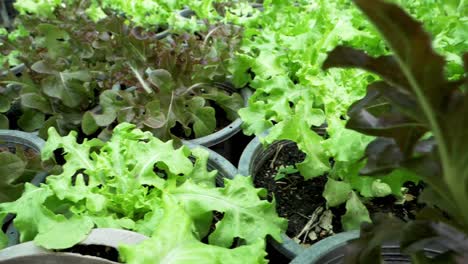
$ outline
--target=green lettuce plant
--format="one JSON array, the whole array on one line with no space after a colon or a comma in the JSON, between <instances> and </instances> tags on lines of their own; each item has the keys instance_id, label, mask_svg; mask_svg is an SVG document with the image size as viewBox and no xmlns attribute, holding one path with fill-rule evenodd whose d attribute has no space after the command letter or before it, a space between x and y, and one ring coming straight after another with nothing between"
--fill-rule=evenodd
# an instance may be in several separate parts
<instances>
[{"instance_id":1,"label":"green lettuce plant","mask_svg":"<svg viewBox=\"0 0 468 264\"><path fill-rule=\"evenodd\" d=\"M417 178L404 172L398 172L402 177L390 180L358 177L359 168L363 166L361 159L364 154L365 146L373 139L345 128L346 108L365 94L365 90L361 88L376 77L361 71L337 71L323 72L320 67L326 56L326 52L339 43L349 43L353 45L364 45L376 54L385 53L385 48L381 40L365 19L361 18L357 10L346 1L265 1L264 10L255 21L246 28L241 51L231 65L235 83L239 86L249 83L255 90L247 108L240 109L239 113L244 122L244 133L259 135L270 128L269 135L263 139L265 145L282 139L295 141L299 149L306 154L305 161L295 165L305 180L328 174L328 179L323 195L331 208L346 203L347 212L342 218L344 230L357 229L362 221L370 221L369 214L361 199L384 196L392 194L401 197L403 183L407 181L417 181ZM327 138L322 137L312 129L327 123ZM334 166L330 165L329 159L334 159Z\"/></svg>"},{"instance_id":2,"label":"green lettuce plant","mask_svg":"<svg viewBox=\"0 0 468 264\"><path fill-rule=\"evenodd\" d=\"M198 22L201 19L213 23L221 20L240 23L250 20L259 12L250 5L250 1L244 0L237 1L219 0L204 0L196 1L186 0L164 1L157 0L139 1L111 0L89 0L80 2L88 7L84 11L90 18L96 21L108 16L105 10L110 9L117 13L125 16L128 20L135 24L149 29L162 28L168 27L173 31L187 30L192 32L200 30L206 29L206 24ZM55 15L54 11L59 8L73 6L77 1L69 0L28 0L15 2L15 8L22 14L32 14L43 17L52 17ZM191 10L194 16L188 17L184 17L179 14L183 10Z\"/></svg>"},{"instance_id":3,"label":"green lettuce plant","mask_svg":"<svg viewBox=\"0 0 468 264\"><path fill-rule=\"evenodd\" d=\"M12 74L0 78L1 83L20 85L19 97L11 99L21 102L23 114L19 120L10 120L26 131L40 130L40 135L46 138L46 131L51 126L56 127L62 136L73 130L81 131L87 135L108 136L112 127L121 122L131 122L165 140L177 137L200 137L212 133L216 127L215 107L225 112L228 120L237 118L237 111L243 104L242 96L232 87L226 84L229 75L227 65L240 40L241 31L237 26L220 24L207 27L208 31L201 32L197 35L184 33L158 40L154 33L129 24L121 16L109 16L97 22L91 21L85 14L86 4L75 2L75 4L55 9L53 17L42 18L34 15L21 15L19 19L28 35L11 38L9 34L3 37L4 44L0 49L6 55L17 52L17 60L24 64L25 68L19 77ZM176 125L181 132L173 134ZM6 69L10 63L4 63Z\"/></svg>"},{"instance_id":4,"label":"green lettuce plant","mask_svg":"<svg viewBox=\"0 0 468 264\"><path fill-rule=\"evenodd\" d=\"M48 176L47 183L37 187L28 183L22 196L14 202L0 204L0 220L8 213L17 214L13 224L19 230L21 242L32 240L38 245L48 249L66 249L78 243L95 227L120 228L135 231L153 238L138 247L124 247L123 258L132 263L148 263L148 259L163 259L169 256L179 260L172 263L183 263L184 255L188 254L204 263L218 263L216 259L234 260L239 257L249 263L264 263L264 239L268 234L278 241L287 224L285 219L279 218L275 210L275 203L266 201L266 190L253 188L251 177L236 177L232 180L224 179L224 187L216 187L217 171L207 171L208 152L201 149L190 150L186 147L174 149L172 141L164 142L156 138L149 132L144 132L127 123L122 123L114 129L111 139L106 142L94 139L77 143L77 133L73 131L67 136L61 137L54 128L49 128L49 137L42 153L43 160L54 159L54 150L63 149L65 162L60 174ZM215 222L213 212L218 212L224 215ZM206 236L209 244L200 242ZM6 239L1 232L0 241ZM146 262L136 261L146 257ZM233 244L236 237L238 242Z\"/></svg>"},{"instance_id":5,"label":"green lettuce plant","mask_svg":"<svg viewBox=\"0 0 468 264\"><path fill-rule=\"evenodd\" d=\"M414 263L465 263L468 259L467 253L468 215L466 208L468 197L466 179L468 175L465 144L468 122L468 97L466 93L468 86L468 53L463 53L464 70L459 79L447 78L447 72L454 68L450 61L453 56L449 55L448 60L437 53L431 43L431 38L421 24L397 6L381 0L354 0L355 4L363 11L384 37L393 52L390 56L372 57L363 51L344 46L337 47L329 55L324 64L325 68L335 67L360 68L378 74L382 79L368 86L366 96L351 106L348 113L350 117L347 127L361 133L378 137L367 146L367 162L361 173L369 175L404 168L418 174L427 185L419 199L429 207L420 213L415 221L404 223L394 218L380 217L374 225L364 225L361 230L361 237L349 246L347 263L371 263L382 262L380 254L380 244L389 241L399 241L403 252L410 254ZM428 258L422 250L429 243L437 243L444 246L449 251L434 258ZM459 5L454 5L459 11L466 10L461 0Z\"/></svg>"}]
</instances>

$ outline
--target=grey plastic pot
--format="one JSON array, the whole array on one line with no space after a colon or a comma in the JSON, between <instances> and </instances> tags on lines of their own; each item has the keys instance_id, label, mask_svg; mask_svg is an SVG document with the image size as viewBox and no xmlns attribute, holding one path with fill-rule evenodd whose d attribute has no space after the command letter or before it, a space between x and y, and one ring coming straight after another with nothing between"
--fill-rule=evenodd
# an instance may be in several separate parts
<instances>
[{"instance_id":1,"label":"grey plastic pot","mask_svg":"<svg viewBox=\"0 0 468 264\"><path fill-rule=\"evenodd\" d=\"M335 252L335 250L340 249L345 249L343 248L348 241L359 237L359 231L357 230L355 231L346 232L340 233L335 235L324 239L316 243L301 253L295 258L293 260L290 264L299 264L326 263L327 256L329 256L331 252ZM316 262L324 260L324 262Z\"/></svg>"},{"instance_id":2,"label":"grey plastic pot","mask_svg":"<svg viewBox=\"0 0 468 264\"><path fill-rule=\"evenodd\" d=\"M42 264L46 263L51 264L59 263L76 264L115 264L116 262L93 256L82 255L77 253L57 252L52 252L37 246L32 242L28 242L6 248L0 251L0 264ZM93 229L87 238L78 244L83 246L90 245L108 246L106 247L116 248L121 244L133 245L138 244L149 238L141 234L124 230L108 228L99 228L97 229Z\"/></svg>"},{"instance_id":3,"label":"grey plastic pot","mask_svg":"<svg viewBox=\"0 0 468 264\"><path fill-rule=\"evenodd\" d=\"M243 152L240 159L238 166L238 174L246 176L250 175L254 177L266 161L274 155L276 151L276 147L281 144L295 144L290 141L277 141L270 145L266 148L264 148L260 141L259 137L255 137L247 146ZM305 248L296 242L285 234L282 235L283 241L284 242L280 243L272 239L268 242L277 250L285 256L290 259L292 259L301 254L305 249ZM261 137L266 136L268 132L265 132Z\"/></svg>"},{"instance_id":4,"label":"grey plastic pot","mask_svg":"<svg viewBox=\"0 0 468 264\"><path fill-rule=\"evenodd\" d=\"M290 264L340 264L344 263L345 247L348 241L359 237L359 231L351 231L337 234L320 241L310 247L294 259ZM387 243L381 246L381 255L385 263L398 263L403 264L408 263L412 263L410 257L401 253L400 246L396 243ZM425 256L433 257L446 251L445 247L442 245L432 243L434 244L428 244L424 249Z\"/></svg>"},{"instance_id":5,"label":"grey plastic pot","mask_svg":"<svg viewBox=\"0 0 468 264\"><path fill-rule=\"evenodd\" d=\"M9 146L22 145L32 149L40 154L43 147L45 143L42 139L38 137L33 134L20 131L12 130L0 130L0 146ZM39 172L32 180L31 183L37 186L45 180L47 173L43 172ZM10 214L3 220L2 226L6 225L12 220L14 216Z\"/></svg>"},{"instance_id":6,"label":"grey plastic pot","mask_svg":"<svg viewBox=\"0 0 468 264\"><path fill-rule=\"evenodd\" d=\"M223 142L227 140L236 134L241 131L242 120L239 117L224 128L216 132L206 136L190 140L185 140L182 142L188 142L192 144L201 145L206 147L210 147L218 144ZM240 92L244 100L244 106L247 106L248 100L252 94L252 91L248 88L243 88Z\"/></svg>"}]
</instances>

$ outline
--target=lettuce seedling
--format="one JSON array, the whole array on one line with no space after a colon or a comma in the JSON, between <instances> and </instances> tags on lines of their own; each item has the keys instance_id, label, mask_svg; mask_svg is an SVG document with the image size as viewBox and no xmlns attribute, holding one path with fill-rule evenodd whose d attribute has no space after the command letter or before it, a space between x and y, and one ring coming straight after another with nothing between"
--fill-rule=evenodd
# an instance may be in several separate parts
<instances>
[{"instance_id":1,"label":"lettuce seedling","mask_svg":"<svg viewBox=\"0 0 468 264\"><path fill-rule=\"evenodd\" d=\"M380 0L354 0L357 6L363 11L384 37L394 55L375 57L371 57L363 51L343 46L335 48L329 55L324 64L324 68L337 67L352 67L359 68L376 73L383 79L369 85L365 97L351 106L348 112L350 117L347 127L361 133L378 137L367 146L367 163L361 173L371 175L402 168L415 172L425 181L426 187L420 197L430 208L422 212L417 220L406 225L395 219L385 220L379 219L374 226L364 226L361 232L361 239L350 247L349 263L376 263L376 257L380 258L380 243L387 240L400 240L403 251L411 255L418 264L431 262L421 251L428 241L440 242L458 255L456 261L463 263L467 261L467 248L466 235L468 231L468 212L465 207L468 200L467 182L468 174L465 143L468 125L468 99L467 92L468 53L463 54L464 67L464 78L448 80L445 74L446 59L434 51L429 34L424 31L422 24L415 20L396 5ZM444 254L437 259L443 263L455 261L450 254Z\"/></svg>"},{"instance_id":2,"label":"lettuce seedling","mask_svg":"<svg viewBox=\"0 0 468 264\"><path fill-rule=\"evenodd\" d=\"M152 238L140 247L150 251L137 257L142 258L148 254L157 259L162 259L172 252L192 252L194 258L206 259L208 253L213 252L232 260L240 254L250 253L242 257L251 264L265 256L263 239L268 235L279 241L287 223L285 219L279 218L275 210L275 203L266 201L266 191L254 188L250 177L236 177L231 180L225 178L223 187L217 187L215 183L217 172L207 170L208 153L202 149L195 149L191 152L186 146L175 150L171 141L164 142L128 123L122 123L114 129L111 139L106 142L96 139L86 140L78 144L76 131L62 138L53 127L49 129L49 137L41 155L44 160L53 159L55 150L63 150L65 163L60 174L48 176L46 184L36 187L27 183L24 194L14 202L0 204L0 220L8 213L15 213L14 225L19 230L21 242L34 240L35 244L48 249L66 249L82 241L94 227L120 228L141 233ZM132 249L125 249L122 255L132 263ZM213 212L220 212L224 216L215 222ZM240 247L230 250L237 237ZM199 242L206 237L210 245ZM183 247L179 243L181 238L184 242ZM5 236L1 233L0 243ZM214 223L215 230L209 230Z\"/></svg>"}]
</instances>

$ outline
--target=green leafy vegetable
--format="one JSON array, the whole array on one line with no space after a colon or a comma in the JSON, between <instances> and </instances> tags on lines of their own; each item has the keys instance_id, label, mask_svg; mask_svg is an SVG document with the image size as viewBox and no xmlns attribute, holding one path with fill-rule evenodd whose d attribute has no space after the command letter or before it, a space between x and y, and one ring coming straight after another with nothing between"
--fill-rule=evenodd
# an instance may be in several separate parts
<instances>
[{"instance_id":1,"label":"green leafy vegetable","mask_svg":"<svg viewBox=\"0 0 468 264\"><path fill-rule=\"evenodd\" d=\"M190 10L196 17L213 22L221 20L226 20L241 23L245 23L253 19L252 17L257 11L245 0L232 2L227 0L202 0L198 1L184 0L165 1L153 0L130 2L123 0L91 0L83 12L88 16L95 21L109 16L109 9L118 14L123 13L132 22L140 26L144 26L150 28L156 25L163 29L168 26L173 30L189 30L193 31L203 29L205 25L198 23L198 20L179 13L184 10ZM48 18L56 16L56 10L63 7L66 8L74 4L75 0L27 0L15 2L15 8L22 14L33 14L33 15Z\"/></svg>"},{"instance_id":2,"label":"green leafy vegetable","mask_svg":"<svg viewBox=\"0 0 468 264\"><path fill-rule=\"evenodd\" d=\"M281 166L278 171L277 175L275 176L275 180L277 181L282 179L286 177L288 176L286 175L297 173L298 171L294 166L290 165L286 166Z\"/></svg>"},{"instance_id":3,"label":"green leafy vegetable","mask_svg":"<svg viewBox=\"0 0 468 264\"><path fill-rule=\"evenodd\" d=\"M164 263L168 262L173 263L237 263L241 262L250 263L268 263L264 258L267 254L263 251L265 241L259 240L252 244L242 246L232 249L206 244L201 242L192 234L193 222L189 216L179 204L169 196L165 196L163 199L166 207L164 211L168 212L161 220L158 228L152 238L136 246L123 246L119 249L122 259L128 263Z\"/></svg>"},{"instance_id":4,"label":"green leafy vegetable","mask_svg":"<svg viewBox=\"0 0 468 264\"><path fill-rule=\"evenodd\" d=\"M341 204L347 201L349 198L352 192L351 186L348 183L340 181L336 181L330 178L329 178L326 183L324 192L323 193L324 198L327 200L327 205L333 207Z\"/></svg>"},{"instance_id":5,"label":"green leafy vegetable","mask_svg":"<svg viewBox=\"0 0 468 264\"><path fill-rule=\"evenodd\" d=\"M361 159L364 155L365 148L372 138L345 128L348 107L365 94L365 86L376 79L375 75L356 70L322 72L321 66L326 57L326 53L338 44L348 44L354 46L364 46L373 54L384 54L388 53L382 40L371 26L349 1L318 1L268 1L264 3L264 11L257 18L246 25L245 34L240 52L230 67L237 85L248 84L256 90L249 102L248 107L240 110L239 114L244 122L244 133L260 135L267 129L271 129L269 135L262 140L266 145L284 139L295 141L299 149L306 154L305 160L296 165L301 175L308 179L328 174L333 181L350 187L357 196L369 197L380 196L387 192L372 192L373 178L360 179L359 170L363 165ZM401 188L406 181L418 181L418 177L410 174L391 181L392 194L402 197ZM330 204L338 205L346 202L351 197L346 193L340 193L341 199ZM316 128L326 123L325 136L316 132ZM356 219L367 217L369 212L355 209L363 214ZM358 228L357 220L344 226ZM329 161L333 159L333 167ZM330 198L328 193L323 195ZM349 217L344 221L351 221Z\"/></svg>"},{"instance_id":6,"label":"green leafy vegetable","mask_svg":"<svg viewBox=\"0 0 468 264\"><path fill-rule=\"evenodd\" d=\"M54 126L62 136L73 130L106 138L113 126L122 122L131 122L163 139L201 137L213 133L219 124L216 120L216 112L224 112L228 121L237 118L237 112L244 104L242 97L229 83L228 64L233 54L238 48L242 31L237 26L224 24L206 25L206 30L195 35L184 32L161 39L152 31L141 28L110 11L109 15L96 22L83 14L90 3L67 1L66 5L54 8L53 16L37 16L26 13L17 19L29 33L13 38L13 32L1 37L4 44L0 48L0 52L9 56L18 53L16 59L25 65L20 77L10 74L0 78L0 83L20 85L16 90L0 89L0 93L5 94L6 100L0 104L0 112L5 113L14 102L21 101L21 117L7 121L27 131L40 130L40 135L45 138L49 127ZM6 126L6 117L1 115L0 126ZM4 67L9 68L10 64L5 62Z\"/></svg>"},{"instance_id":7,"label":"green leafy vegetable","mask_svg":"<svg viewBox=\"0 0 468 264\"><path fill-rule=\"evenodd\" d=\"M40 154L32 150L18 145L16 146L7 144L3 144L6 142L0 142L0 202L8 202L13 201L20 197L24 189L24 183L32 180L37 173L45 172L45 168L41 165Z\"/></svg>"},{"instance_id":8,"label":"green leafy vegetable","mask_svg":"<svg viewBox=\"0 0 468 264\"><path fill-rule=\"evenodd\" d=\"M0 215L11 213L17 214L14 223L20 232L21 241L33 240L36 244L49 249L62 249L71 247L85 238L93 227L111 227L131 230L154 237L139 248L124 248L123 253L129 262L152 259L163 259L170 255L190 256L194 259L205 260L213 254L233 260L241 256L253 263L264 263L264 239L268 235L279 241L287 223L285 219L279 218L275 210L275 204L267 201L265 190L253 188L251 177L237 177L232 180L224 179L224 187L215 187L216 171L207 171L208 152L202 149L196 149L191 153L187 147L174 149L172 141L164 142L128 123L122 123L115 128L109 141L103 142L98 139L84 139L82 143L77 143L77 133L73 132L62 138L54 128L49 128L49 137L42 153L43 160L53 159L55 150L63 149L65 162L60 173L47 177L47 183L37 187L27 184L24 194L14 202L0 204ZM236 237L243 246L230 249ZM223 217L214 222L213 212L223 213ZM209 245L199 241L208 237ZM217 227L210 233L211 224ZM171 236L170 240L160 240Z\"/></svg>"}]
</instances>

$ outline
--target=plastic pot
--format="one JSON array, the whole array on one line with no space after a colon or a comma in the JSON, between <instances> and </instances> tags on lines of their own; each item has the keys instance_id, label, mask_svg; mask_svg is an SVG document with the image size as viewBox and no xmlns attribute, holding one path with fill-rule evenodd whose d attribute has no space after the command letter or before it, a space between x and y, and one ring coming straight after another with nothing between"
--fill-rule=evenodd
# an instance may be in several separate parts
<instances>
[{"instance_id":1,"label":"plastic pot","mask_svg":"<svg viewBox=\"0 0 468 264\"><path fill-rule=\"evenodd\" d=\"M210 147L218 144L223 142L227 140L236 134L241 130L242 121L239 116L237 119L232 122L224 128L216 132L206 136L190 140L185 140L182 142L188 142L192 144L201 145L206 147ZM240 92L244 100L244 106L247 106L248 100L252 94L252 91L248 88L243 88Z\"/></svg>"},{"instance_id":2,"label":"plastic pot","mask_svg":"<svg viewBox=\"0 0 468 264\"><path fill-rule=\"evenodd\" d=\"M259 137L255 137L247 146L244 150L241 156L238 166L238 173L246 176L250 175L254 177L266 161L274 155L276 151L276 146L283 144L294 144L294 142L284 140L275 142L266 148L264 148L260 141ZM284 242L280 243L272 239L269 240L269 241L275 249L287 257L287 258L292 259L301 254L305 249L305 248L293 240L285 234L282 235L283 241ZM261 137L266 136L268 132L265 132Z\"/></svg>"},{"instance_id":3,"label":"plastic pot","mask_svg":"<svg viewBox=\"0 0 468 264\"><path fill-rule=\"evenodd\" d=\"M348 241L359 237L359 231L351 231L349 232L345 232L329 237L318 242L310 247L292 261L291 264L339 264L344 263L345 247ZM412 263L410 257L401 253L399 245L396 243L387 243L382 245L381 252L382 257L385 263L394 264ZM426 245L424 251L426 256L433 257L447 251L443 246L436 244Z\"/></svg>"},{"instance_id":4,"label":"plastic pot","mask_svg":"<svg viewBox=\"0 0 468 264\"><path fill-rule=\"evenodd\" d=\"M21 145L32 149L40 155L42 149L45 143L42 139L30 133L20 131L12 130L0 130L0 146L4 146L8 147L17 145ZM37 186L45 180L47 173L45 172L40 172L32 179L31 183ZM12 220L14 216L10 214L3 220L2 227L9 223Z\"/></svg>"},{"instance_id":5,"label":"plastic pot","mask_svg":"<svg viewBox=\"0 0 468 264\"><path fill-rule=\"evenodd\" d=\"M60 252L52 252L37 246L32 242L27 242L4 249L0 251L0 264L42 264L46 263L53 264L57 263L80 264L103 264L118 263L106 259L93 256L83 255L78 253ZM91 245L96 246L104 246L116 249L120 244L134 245L142 242L149 238L141 234L124 230L108 228L99 228L97 229L93 229L87 238L78 244L82 246L87 246Z\"/></svg>"}]
</instances>

